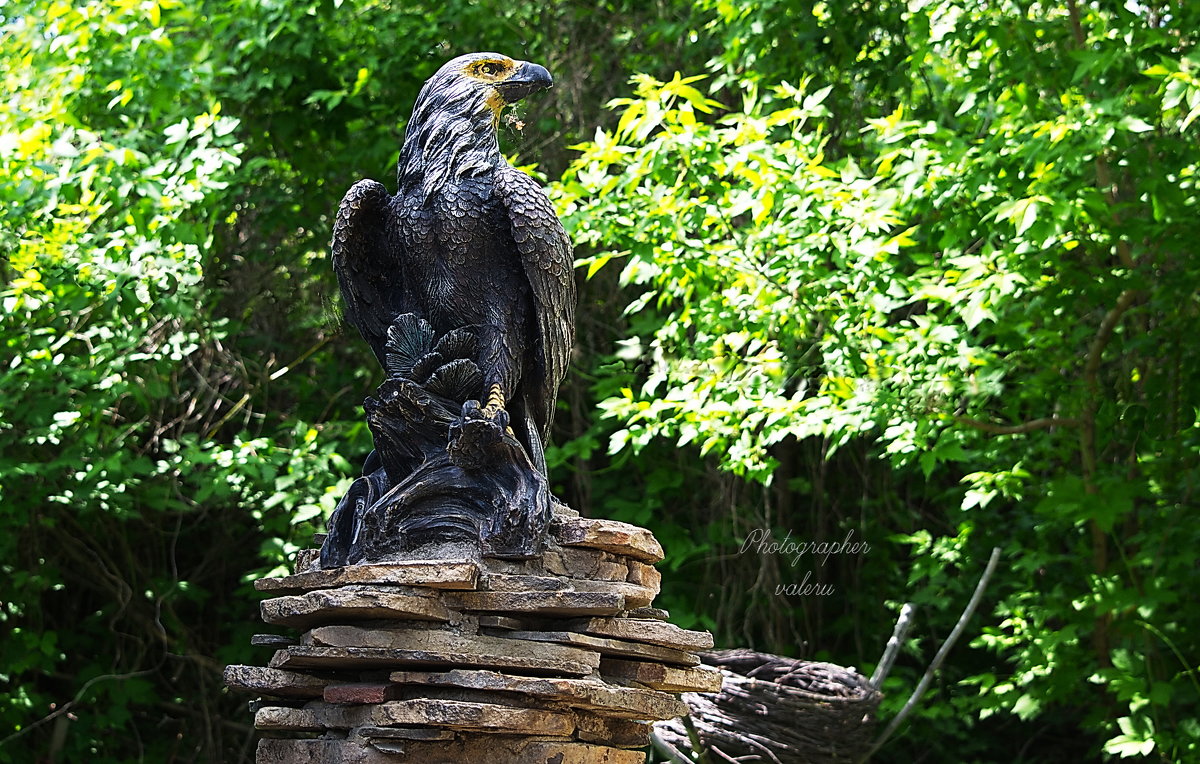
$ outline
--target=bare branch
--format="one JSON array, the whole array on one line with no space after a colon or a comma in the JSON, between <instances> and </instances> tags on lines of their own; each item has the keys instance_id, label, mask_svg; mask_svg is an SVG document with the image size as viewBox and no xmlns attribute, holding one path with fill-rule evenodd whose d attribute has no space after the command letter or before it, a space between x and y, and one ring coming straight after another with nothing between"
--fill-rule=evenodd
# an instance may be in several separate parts
<instances>
[{"instance_id":1,"label":"bare branch","mask_svg":"<svg viewBox=\"0 0 1200 764\"><path fill-rule=\"evenodd\" d=\"M880 748L911 713L931 682L934 674L939 669L949 652L960 636L977 607L987 586L999 562L1000 548L995 546L992 551L989 561L969 602L949 636L945 640L903 708L892 720L863 759L864 763Z\"/></svg>"},{"instance_id":2,"label":"bare branch","mask_svg":"<svg viewBox=\"0 0 1200 764\"><path fill-rule=\"evenodd\" d=\"M906 603L902 608L895 625L893 633L888 642L878 665L870 681L871 686L878 689L886 678L889 673L905 637L912 624L915 608L912 603Z\"/></svg>"},{"instance_id":3,"label":"bare branch","mask_svg":"<svg viewBox=\"0 0 1200 764\"><path fill-rule=\"evenodd\" d=\"M1080 424L1079 420L1055 416L1036 419L1014 425L1004 425L962 416L953 417L957 423L994 434L1006 435L1015 434L1021 434L1056 427L1075 427Z\"/></svg>"}]
</instances>

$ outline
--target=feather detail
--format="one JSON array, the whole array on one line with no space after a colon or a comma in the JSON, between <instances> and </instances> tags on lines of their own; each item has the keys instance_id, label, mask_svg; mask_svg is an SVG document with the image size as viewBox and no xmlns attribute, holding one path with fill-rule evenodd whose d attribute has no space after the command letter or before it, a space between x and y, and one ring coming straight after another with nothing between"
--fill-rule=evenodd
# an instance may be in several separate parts
<instances>
[{"instance_id":1,"label":"feather detail","mask_svg":"<svg viewBox=\"0 0 1200 764\"><path fill-rule=\"evenodd\" d=\"M457 359L437 368L424 386L427 391L460 403L468 400L479 399L482 393L483 377L477 365L472 361L465 359Z\"/></svg>"},{"instance_id":2,"label":"feather detail","mask_svg":"<svg viewBox=\"0 0 1200 764\"><path fill-rule=\"evenodd\" d=\"M574 320L577 298L573 274L573 256L571 243L544 192L532 178L520 171L506 165L496 173L495 190L508 215L511 233L530 287L536 321L533 349L540 379L531 380L527 388L531 413L542 437L548 436L559 386L566 374L574 339Z\"/></svg>"},{"instance_id":3,"label":"feather detail","mask_svg":"<svg viewBox=\"0 0 1200 764\"><path fill-rule=\"evenodd\" d=\"M336 215L331 243L332 261L344 302L346 320L358 330L380 361L384 363L384 344L391 319L399 309L406 293L402 275L402 254L399 244L388 232L392 223L391 198L382 184L372 180L360 180L345 194Z\"/></svg>"},{"instance_id":4,"label":"feather detail","mask_svg":"<svg viewBox=\"0 0 1200 764\"><path fill-rule=\"evenodd\" d=\"M433 343L434 332L431 326L426 320L411 313L406 313L397 317L387 331L386 354L385 367L389 375L412 379L418 362L428 355Z\"/></svg>"}]
</instances>

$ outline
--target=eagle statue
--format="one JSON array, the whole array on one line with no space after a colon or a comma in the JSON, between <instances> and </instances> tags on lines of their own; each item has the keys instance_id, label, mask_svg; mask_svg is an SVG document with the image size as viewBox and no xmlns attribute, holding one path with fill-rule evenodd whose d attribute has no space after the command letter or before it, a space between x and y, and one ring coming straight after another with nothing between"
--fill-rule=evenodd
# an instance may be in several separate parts
<instances>
[{"instance_id":1,"label":"eagle statue","mask_svg":"<svg viewBox=\"0 0 1200 764\"><path fill-rule=\"evenodd\" d=\"M378 517L362 525L363 517L387 505L391 514L429 503L427 484L487 482L465 467L486 471L487 444L472 458L463 433L480 424L493 428L492 444L506 439L519 445L542 486L546 470L544 447L573 344L576 296L571 244L544 191L533 178L509 165L499 150L497 130L503 108L554 84L545 67L494 53L472 53L447 62L423 85L408 121L398 163L396 193L391 196L380 182L362 179L348 190L338 209L333 229L332 261L344 303L344 314L370 347L390 379L366 405L376 447L359 481L339 506L342 551L328 558L345 563L347 549ZM480 513L505 502L520 504L528 478L487 478L514 496L479 498ZM432 419L450 442L447 456L412 442ZM429 415L432 398L438 415Z\"/></svg>"}]
</instances>

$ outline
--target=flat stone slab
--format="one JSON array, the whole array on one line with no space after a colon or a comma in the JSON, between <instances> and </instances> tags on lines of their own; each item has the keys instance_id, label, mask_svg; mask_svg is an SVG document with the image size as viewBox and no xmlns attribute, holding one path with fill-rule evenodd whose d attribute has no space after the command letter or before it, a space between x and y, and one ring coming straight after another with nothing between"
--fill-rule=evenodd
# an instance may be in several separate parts
<instances>
[{"instance_id":1,"label":"flat stone slab","mask_svg":"<svg viewBox=\"0 0 1200 764\"><path fill-rule=\"evenodd\" d=\"M624 748L643 748L650 745L650 736L653 728L650 723L598 717L579 717L575 735L579 740Z\"/></svg>"},{"instance_id":2,"label":"flat stone slab","mask_svg":"<svg viewBox=\"0 0 1200 764\"><path fill-rule=\"evenodd\" d=\"M567 579L556 576L523 575L515 574L486 574L481 577L479 584L479 591L509 592L552 591L564 591L572 588Z\"/></svg>"},{"instance_id":3,"label":"flat stone slab","mask_svg":"<svg viewBox=\"0 0 1200 764\"><path fill-rule=\"evenodd\" d=\"M600 672L602 676L635 681L654 689L669 692L718 692L722 685L722 675L718 669L702 665L688 668L667 666L661 664L610 658L604 658L601 663Z\"/></svg>"},{"instance_id":4,"label":"flat stone slab","mask_svg":"<svg viewBox=\"0 0 1200 764\"><path fill-rule=\"evenodd\" d=\"M586 675L599 666L599 652L561 645L534 644L495 636L459 634L437 630L392 629L387 630L367 629L350 626L324 626L312 630L303 637L304 644L278 651L270 662L271 668L393 668L410 665L456 666L526 670L574 675Z\"/></svg>"},{"instance_id":5,"label":"flat stone slab","mask_svg":"<svg viewBox=\"0 0 1200 764\"><path fill-rule=\"evenodd\" d=\"M255 588L260 591L275 592L292 592L336 588L352 584L374 584L420 586L442 589L474 589L479 578L480 566L475 560L418 560L395 563L350 566L299 573L278 578L265 578L255 581Z\"/></svg>"},{"instance_id":6,"label":"flat stone slab","mask_svg":"<svg viewBox=\"0 0 1200 764\"><path fill-rule=\"evenodd\" d=\"M297 639L291 636L274 634L253 634L250 640L250 645L255 646L283 647L290 645L297 644Z\"/></svg>"},{"instance_id":7,"label":"flat stone slab","mask_svg":"<svg viewBox=\"0 0 1200 764\"><path fill-rule=\"evenodd\" d=\"M454 613L444 606L435 593L429 590L397 587L391 590L352 585L335 589L319 589L296 596L286 596L269 599L260 603L261 616L264 622L303 629L316 624L337 620L394 619L448 622L454 619Z\"/></svg>"},{"instance_id":8,"label":"flat stone slab","mask_svg":"<svg viewBox=\"0 0 1200 764\"><path fill-rule=\"evenodd\" d=\"M540 678L517 676L486 670L460 670L440 673L408 671L390 673L390 681L404 685L451 687L481 691L512 692L543 700L552 700L597 714L619 718L654 721L672 719L688 713L688 707L675 695L653 690L610 685L596 679Z\"/></svg>"},{"instance_id":9,"label":"flat stone slab","mask_svg":"<svg viewBox=\"0 0 1200 764\"><path fill-rule=\"evenodd\" d=\"M620 614L621 617L640 619L644 619L669 620L670 616L669 611L660 608L652 607L639 607Z\"/></svg>"},{"instance_id":10,"label":"flat stone slab","mask_svg":"<svg viewBox=\"0 0 1200 764\"><path fill-rule=\"evenodd\" d=\"M337 706L314 701L303 708L271 706L260 708L255 716L255 727L260 730L300 732L404 725L421 725L475 732L511 733L520 730L523 734L568 737L574 732L577 723L574 714L536 709L518 708L502 705L452 700L423 698L356 706Z\"/></svg>"},{"instance_id":11,"label":"flat stone slab","mask_svg":"<svg viewBox=\"0 0 1200 764\"><path fill-rule=\"evenodd\" d=\"M628 558L623 558L605 551L580 547L566 547L555 544L551 538L551 547L544 552L540 559L540 567L545 573L579 579L626 581L629 575Z\"/></svg>"},{"instance_id":12,"label":"flat stone slab","mask_svg":"<svg viewBox=\"0 0 1200 764\"><path fill-rule=\"evenodd\" d=\"M626 609L631 609L648 606L657 594L659 590L623 581L584 580L578 579L573 581L573 589L580 592L603 592L623 595Z\"/></svg>"},{"instance_id":13,"label":"flat stone slab","mask_svg":"<svg viewBox=\"0 0 1200 764\"><path fill-rule=\"evenodd\" d=\"M629 573L627 579L628 582L653 589L656 593L660 590L662 577L661 572L651 565L633 560L629 560L628 565Z\"/></svg>"},{"instance_id":14,"label":"flat stone slab","mask_svg":"<svg viewBox=\"0 0 1200 764\"><path fill-rule=\"evenodd\" d=\"M504 666L504 662L520 661L531 662L547 669L581 664L593 668L599 666L599 653L586 647L538 644L491 635L469 635L434 629L373 629L338 625L318 627L306 633L302 638L305 645L346 648L388 648L470 656L472 665Z\"/></svg>"},{"instance_id":15,"label":"flat stone slab","mask_svg":"<svg viewBox=\"0 0 1200 764\"><path fill-rule=\"evenodd\" d=\"M695 666L701 662L698 657L688 652L658 645L601 637L569 631L512 631L505 634L507 638L565 645L594 650L604 656L613 656L655 661L686 666Z\"/></svg>"},{"instance_id":16,"label":"flat stone slab","mask_svg":"<svg viewBox=\"0 0 1200 764\"><path fill-rule=\"evenodd\" d=\"M393 683L383 682L344 682L328 684L324 689L322 698L326 703L343 705L348 704L376 704L401 699L399 692L402 686Z\"/></svg>"},{"instance_id":17,"label":"flat stone slab","mask_svg":"<svg viewBox=\"0 0 1200 764\"><path fill-rule=\"evenodd\" d=\"M386 752L352 740L302 740L264 739L259 741L256 761L260 764L394 764L400 762L419 764L474 764L478 762L489 764L644 764L645 756L640 752L583 743L519 738L505 735L487 735L444 741L400 741Z\"/></svg>"},{"instance_id":18,"label":"flat stone slab","mask_svg":"<svg viewBox=\"0 0 1200 764\"><path fill-rule=\"evenodd\" d=\"M625 618L595 618L571 620L562 625L567 630L608 637L648 643L681 650L706 650L714 647L714 640L711 633L704 631L689 631L661 620L624 617Z\"/></svg>"},{"instance_id":19,"label":"flat stone slab","mask_svg":"<svg viewBox=\"0 0 1200 764\"><path fill-rule=\"evenodd\" d=\"M580 546L630 557L642 562L653 564L661 561L664 557L662 546L647 529L617 521L588 518L574 518L552 521L549 533L561 544L568 546Z\"/></svg>"},{"instance_id":20,"label":"flat stone slab","mask_svg":"<svg viewBox=\"0 0 1200 764\"><path fill-rule=\"evenodd\" d=\"M400 740L453 740L455 736L452 730L427 727L360 727L353 730L356 736L369 741L373 739Z\"/></svg>"},{"instance_id":21,"label":"flat stone slab","mask_svg":"<svg viewBox=\"0 0 1200 764\"><path fill-rule=\"evenodd\" d=\"M305 674L271 668L239 665L230 665L225 668L223 678L225 685L232 689L256 695L264 695L280 698L306 699L323 697L323 690L330 681Z\"/></svg>"},{"instance_id":22,"label":"flat stone slab","mask_svg":"<svg viewBox=\"0 0 1200 764\"><path fill-rule=\"evenodd\" d=\"M488 628L510 630L521 630L525 629L525 623L520 619L499 615L481 615L477 617L478 626L482 628Z\"/></svg>"},{"instance_id":23,"label":"flat stone slab","mask_svg":"<svg viewBox=\"0 0 1200 764\"><path fill-rule=\"evenodd\" d=\"M443 594L443 602L449 607L461 610L506 613L537 614L551 616L614 615L626 608L623 595L607 592L556 591L552 592L447 592Z\"/></svg>"}]
</instances>

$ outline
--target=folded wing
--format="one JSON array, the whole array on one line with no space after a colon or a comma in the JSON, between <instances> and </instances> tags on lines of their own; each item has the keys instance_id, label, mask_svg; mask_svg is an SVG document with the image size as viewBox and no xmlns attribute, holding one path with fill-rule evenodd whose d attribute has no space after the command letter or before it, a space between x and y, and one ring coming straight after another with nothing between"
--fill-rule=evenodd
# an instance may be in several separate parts
<instances>
[{"instance_id":1,"label":"folded wing","mask_svg":"<svg viewBox=\"0 0 1200 764\"><path fill-rule=\"evenodd\" d=\"M575 312L577 300L573 271L572 246L545 193L534 180L524 173L509 167L502 167L497 171L495 188L498 196L507 210L512 234L531 288L537 333L533 339L534 371L539 373L540 379L527 379L524 384L530 412L542 438L547 437L552 419L558 388L566 373L574 338Z\"/></svg>"},{"instance_id":2,"label":"folded wing","mask_svg":"<svg viewBox=\"0 0 1200 764\"><path fill-rule=\"evenodd\" d=\"M391 198L382 184L371 180L361 180L348 191L339 206L335 222L331 247L334 268L343 298L347 322L356 327L382 364L386 365L387 330L395 316L402 312L405 293L398 240L388 234Z\"/></svg>"}]
</instances>

